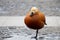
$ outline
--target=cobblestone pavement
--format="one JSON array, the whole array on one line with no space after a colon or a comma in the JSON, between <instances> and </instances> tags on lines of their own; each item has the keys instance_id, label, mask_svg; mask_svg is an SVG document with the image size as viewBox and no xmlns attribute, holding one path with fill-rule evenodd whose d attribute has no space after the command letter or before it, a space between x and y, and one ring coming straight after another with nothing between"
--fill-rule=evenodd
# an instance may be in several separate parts
<instances>
[{"instance_id":1,"label":"cobblestone pavement","mask_svg":"<svg viewBox=\"0 0 60 40\"><path fill-rule=\"evenodd\" d=\"M26 0L0 0L0 16L20 16L25 15L27 11L29 11L30 8L34 6L37 6L35 7L39 8L40 12L41 10L45 15L54 16L52 15L56 16L60 16L60 1L58 0L28 0L30 1Z\"/></svg>"}]
</instances>

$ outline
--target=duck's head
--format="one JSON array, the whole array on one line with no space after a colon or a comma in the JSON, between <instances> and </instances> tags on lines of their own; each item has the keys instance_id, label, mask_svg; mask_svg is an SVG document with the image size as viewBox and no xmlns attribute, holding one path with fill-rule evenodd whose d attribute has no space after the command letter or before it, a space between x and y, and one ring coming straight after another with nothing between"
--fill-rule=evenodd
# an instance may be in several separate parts
<instances>
[{"instance_id":1,"label":"duck's head","mask_svg":"<svg viewBox=\"0 0 60 40\"><path fill-rule=\"evenodd\" d=\"M30 10L30 16L34 16L33 15L38 13L38 11L39 11L37 7L32 7Z\"/></svg>"}]
</instances>

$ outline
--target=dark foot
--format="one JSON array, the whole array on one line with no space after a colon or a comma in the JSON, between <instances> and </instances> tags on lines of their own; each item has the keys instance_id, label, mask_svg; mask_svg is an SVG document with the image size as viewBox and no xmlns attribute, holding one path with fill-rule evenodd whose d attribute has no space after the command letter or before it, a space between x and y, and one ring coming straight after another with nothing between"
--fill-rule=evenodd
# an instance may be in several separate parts
<instances>
[{"instance_id":1,"label":"dark foot","mask_svg":"<svg viewBox=\"0 0 60 40\"><path fill-rule=\"evenodd\" d=\"M31 37L31 39L34 39L38 40L36 36L35 37Z\"/></svg>"},{"instance_id":2,"label":"dark foot","mask_svg":"<svg viewBox=\"0 0 60 40\"><path fill-rule=\"evenodd\" d=\"M36 39L38 37L34 36L36 37L31 37L33 40L33 38Z\"/></svg>"}]
</instances>

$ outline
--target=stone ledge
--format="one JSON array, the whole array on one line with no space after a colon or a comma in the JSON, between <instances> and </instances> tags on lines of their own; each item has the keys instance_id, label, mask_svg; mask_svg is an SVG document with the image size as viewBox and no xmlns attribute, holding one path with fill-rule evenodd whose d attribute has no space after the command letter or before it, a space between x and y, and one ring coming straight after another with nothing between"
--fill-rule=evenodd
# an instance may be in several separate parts
<instances>
[{"instance_id":1,"label":"stone ledge","mask_svg":"<svg viewBox=\"0 0 60 40\"><path fill-rule=\"evenodd\" d=\"M0 16L0 26L25 26L24 21L24 17L26 16ZM58 16L46 16L46 20L47 24L46 26L55 26L53 27L57 26L60 26L60 17Z\"/></svg>"}]
</instances>

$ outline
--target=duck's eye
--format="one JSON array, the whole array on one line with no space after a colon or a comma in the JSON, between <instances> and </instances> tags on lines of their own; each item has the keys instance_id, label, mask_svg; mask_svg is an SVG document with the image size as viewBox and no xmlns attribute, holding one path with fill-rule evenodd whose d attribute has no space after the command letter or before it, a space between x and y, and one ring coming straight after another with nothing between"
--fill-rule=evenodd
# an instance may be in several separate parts
<instances>
[{"instance_id":1,"label":"duck's eye","mask_svg":"<svg viewBox=\"0 0 60 40\"><path fill-rule=\"evenodd\" d=\"M31 12L32 15L35 13Z\"/></svg>"},{"instance_id":2,"label":"duck's eye","mask_svg":"<svg viewBox=\"0 0 60 40\"><path fill-rule=\"evenodd\" d=\"M32 12L31 11L30 16L33 16L35 14Z\"/></svg>"}]
</instances>

